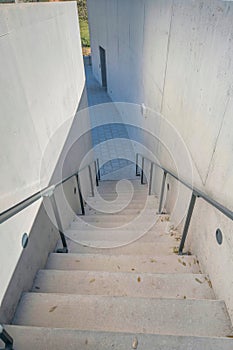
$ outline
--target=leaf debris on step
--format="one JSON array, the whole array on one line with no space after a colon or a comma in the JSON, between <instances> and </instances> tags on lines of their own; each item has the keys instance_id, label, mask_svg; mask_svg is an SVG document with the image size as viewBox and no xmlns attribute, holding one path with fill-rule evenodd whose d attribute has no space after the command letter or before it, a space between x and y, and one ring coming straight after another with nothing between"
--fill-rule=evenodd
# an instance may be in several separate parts
<instances>
[{"instance_id":1,"label":"leaf debris on step","mask_svg":"<svg viewBox=\"0 0 233 350\"><path fill-rule=\"evenodd\" d=\"M196 281L201 284L204 282L200 280L201 279L195 278Z\"/></svg>"},{"instance_id":2,"label":"leaf debris on step","mask_svg":"<svg viewBox=\"0 0 233 350\"><path fill-rule=\"evenodd\" d=\"M140 284L141 280L141 278L142 277L138 276L137 280Z\"/></svg>"},{"instance_id":3,"label":"leaf debris on step","mask_svg":"<svg viewBox=\"0 0 233 350\"><path fill-rule=\"evenodd\" d=\"M209 285L209 286L212 290L213 287L211 282L209 278L207 277L205 277L205 279Z\"/></svg>"},{"instance_id":4,"label":"leaf debris on step","mask_svg":"<svg viewBox=\"0 0 233 350\"><path fill-rule=\"evenodd\" d=\"M132 344L132 348L135 349L137 349L138 345L138 340L136 336L133 340Z\"/></svg>"},{"instance_id":5,"label":"leaf debris on step","mask_svg":"<svg viewBox=\"0 0 233 350\"><path fill-rule=\"evenodd\" d=\"M50 313L54 311L55 311L58 306L54 306L52 307L51 307L49 311Z\"/></svg>"},{"instance_id":6,"label":"leaf debris on step","mask_svg":"<svg viewBox=\"0 0 233 350\"><path fill-rule=\"evenodd\" d=\"M186 266L186 263L180 259L178 259L178 262L182 264L184 266Z\"/></svg>"},{"instance_id":7,"label":"leaf debris on step","mask_svg":"<svg viewBox=\"0 0 233 350\"><path fill-rule=\"evenodd\" d=\"M93 278L88 282L91 283L95 282L95 278Z\"/></svg>"}]
</instances>

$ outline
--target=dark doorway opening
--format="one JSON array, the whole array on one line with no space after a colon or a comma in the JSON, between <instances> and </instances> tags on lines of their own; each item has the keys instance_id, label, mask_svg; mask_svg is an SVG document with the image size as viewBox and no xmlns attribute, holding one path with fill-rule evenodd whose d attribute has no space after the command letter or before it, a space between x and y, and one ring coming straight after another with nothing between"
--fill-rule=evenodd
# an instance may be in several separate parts
<instances>
[{"instance_id":1,"label":"dark doorway opening","mask_svg":"<svg viewBox=\"0 0 233 350\"><path fill-rule=\"evenodd\" d=\"M102 86L106 88L107 88L107 81L106 64L106 56L105 49L104 49L100 46L99 45L100 59L101 74L102 78Z\"/></svg>"}]
</instances>

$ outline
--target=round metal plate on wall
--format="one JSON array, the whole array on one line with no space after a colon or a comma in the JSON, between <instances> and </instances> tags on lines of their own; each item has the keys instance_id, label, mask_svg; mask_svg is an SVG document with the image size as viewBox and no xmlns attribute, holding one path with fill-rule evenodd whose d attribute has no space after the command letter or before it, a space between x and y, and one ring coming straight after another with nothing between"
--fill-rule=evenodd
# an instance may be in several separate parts
<instances>
[{"instance_id":1,"label":"round metal plate on wall","mask_svg":"<svg viewBox=\"0 0 233 350\"><path fill-rule=\"evenodd\" d=\"M221 245L223 241L223 237L222 232L219 228L216 230L216 239L219 245Z\"/></svg>"},{"instance_id":2,"label":"round metal plate on wall","mask_svg":"<svg viewBox=\"0 0 233 350\"><path fill-rule=\"evenodd\" d=\"M27 247L29 238L27 233L24 233L22 237L22 247L25 248Z\"/></svg>"}]
</instances>

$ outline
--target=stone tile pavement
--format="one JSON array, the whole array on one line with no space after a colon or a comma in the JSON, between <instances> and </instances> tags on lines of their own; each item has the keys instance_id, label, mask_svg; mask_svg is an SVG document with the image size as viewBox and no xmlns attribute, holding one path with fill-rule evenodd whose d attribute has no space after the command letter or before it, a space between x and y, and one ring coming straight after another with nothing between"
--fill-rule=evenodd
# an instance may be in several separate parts
<instances>
[{"instance_id":1,"label":"stone tile pavement","mask_svg":"<svg viewBox=\"0 0 233 350\"><path fill-rule=\"evenodd\" d=\"M129 159L132 158L133 147L132 147L127 130L123 122L120 114L106 91L106 89L101 86L94 77L92 71L92 67L86 60L85 63L86 85L88 101L88 104L90 108L90 115L92 130L92 135L93 147L95 147L95 154L99 159L101 167L100 172L102 180L128 178L130 179L135 178L135 167ZM111 115L111 123L107 123L109 112Z\"/></svg>"}]
</instances>

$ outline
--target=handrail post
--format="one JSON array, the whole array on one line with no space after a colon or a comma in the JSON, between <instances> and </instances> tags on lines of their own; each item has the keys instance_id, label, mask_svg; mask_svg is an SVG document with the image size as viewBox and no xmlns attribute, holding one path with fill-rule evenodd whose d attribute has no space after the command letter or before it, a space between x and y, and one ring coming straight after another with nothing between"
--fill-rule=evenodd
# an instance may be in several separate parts
<instances>
[{"instance_id":1,"label":"handrail post","mask_svg":"<svg viewBox=\"0 0 233 350\"><path fill-rule=\"evenodd\" d=\"M68 253L68 248L66 240L66 238L63 232L62 225L61 221L60 216L55 198L54 193L55 188L54 187L51 191L44 194L44 197L49 197L50 201L54 214L58 229L60 236L62 242L63 248L57 249L57 253Z\"/></svg>"},{"instance_id":2,"label":"handrail post","mask_svg":"<svg viewBox=\"0 0 233 350\"><path fill-rule=\"evenodd\" d=\"M81 209L82 215L85 215L85 210L83 198L80 185L79 179L79 175L77 173L76 175L76 179L78 192L79 198Z\"/></svg>"},{"instance_id":3,"label":"handrail post","mask_svg":"<svg viewBox=\"0 0 233 350\"><path fill-rule=\"evenodd\" d=\"M54 192L50 197L51 204L53 209L54 213L58 228L62 243L63 247L64 248L58 249L57 248L57 253L68 253L68 249L66 240L65 236L63 232L62 225L59 212L58 209L54 194Z\"/></svg>"},{"instance_id":4,"label":"handrail post","mask_svg":"<svg viewBox=\"0 0 233 350\"><path fill-rule=\"evenodd\" d=\"M13 350L13 339L9 334L4 328L3 325L0 324L0 339L2 340L5 345L5 350Z\"/></svg>"},{"instance_id":5,"label":"handrail post","mask_svg":"<svg viewBox=\"0 0 233 350\"><path fill-rule=\"evenodd\" d=\"M92 174L91 166L89 165L88 164L89 175L91 187L91 194L93 198L94 196L94 187L93 183Z\"/></svg>"},{"instance_id":6,"label":"handrail post","mask_svg":"<svg viewBox=\"0 0 233 350\"><path fill-rule=\"evenodd\" d=\"M144 157L142 157L142 161L141 172L141 183L143 186L144 182Z\"/></svg>"},{"instance_id":7,"label":"handrail post","mask_svg":"<svg viewBox=\"0 0 233 350\"><path fill-rule=\"evenodd\" d=\"M138 165L138 161L139 155L137 152L136 157L136 176L140 176L140 172L138 170L139 166Z\"/></svg>"},{"instance_id":8,"label":"handrail post","mask_svg":"<svg viewBox=\"0 0 233 350\"><path fill-rule=\"evenodd\" d=\"M161 214L162 212L162 208L164 195L165 185L166 181L167 173L168 172L164 171L163 176L161 190L160 197L159 208L158 213Z\"/></svg>"},{"instance_id":9,"label":"handrail post","mask_svg":"<svg viewBox=\"0 0 233 350\"><path fill-rule=\"evenodd\" d=\"M150 173L149 188L149 195L153 194L152 193L152 188L153 174L154 164L155 163L151 162Z\"/></svg>"},{"instance_id":10,"label":"handrail post","mask_svg":"<svg viewBox=\"0 0 233 350\"><path fill-rule=\"evenodd\" d=\"M179 251L178 253L179 255L183 255L183 250L186 239L188 232L189 227L191 219L197 196L195 192L193 190L189 206L187 215L183 231L181 242L179 247Z\"/></svg>"},{"instance_id":11,"label":"handrail post","mask_svg":"<svg viewBox=\"0 0 233 350\"><path fill-rule=\"evenodd\" d=\"M97 167L97 163L98 162L94 161L95 168L95 172L96 184L97 188L99 185L98 172Z\"/></svg>"},{"instance_id":12,"label":"handrail post","mask_svg":"<svg viewBox=\"0 0 233 350\"><path fill-rule=\"evenodd\" d=\"M97 165L97 169L98 179L100 182L100 171L99 160L97 157L96 161Z\"/></svg>"}]
</instances>

